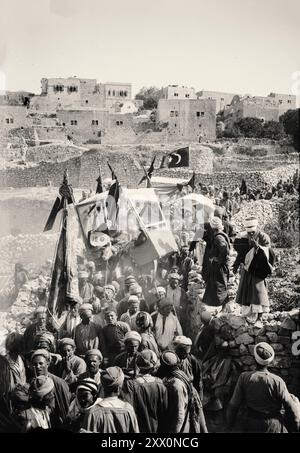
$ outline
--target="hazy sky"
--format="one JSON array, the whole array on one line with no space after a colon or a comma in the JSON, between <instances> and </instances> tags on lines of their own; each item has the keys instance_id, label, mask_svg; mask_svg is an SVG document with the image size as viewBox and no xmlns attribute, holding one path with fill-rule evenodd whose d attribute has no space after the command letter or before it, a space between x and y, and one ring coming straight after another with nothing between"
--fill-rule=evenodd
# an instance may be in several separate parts
<instances>
[{"instance_id":1,"label":"hazy sky","mask_svg":"<svg viewBox=\"0 0 300 453\"><path fill-rule=\"evenodd\" d=\"M176 84L192 86L198 90L202 89L262 95L266 95L271 91L282 93L291 93L293 72L300 71L300 25L300 0L126 0L0 0L0 69L6 80L5 87L9 90L25 89L40 93L40 78L45 77L62 77L73 76L95 78L100 82L112 81L132 82L134 94L143 86Z\"/></svg>"}]
</instances>

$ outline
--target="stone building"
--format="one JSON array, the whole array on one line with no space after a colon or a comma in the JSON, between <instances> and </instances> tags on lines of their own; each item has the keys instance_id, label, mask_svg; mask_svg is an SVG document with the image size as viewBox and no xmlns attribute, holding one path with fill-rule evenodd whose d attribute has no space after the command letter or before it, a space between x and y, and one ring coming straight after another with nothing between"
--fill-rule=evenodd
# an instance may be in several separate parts
<instances>
[{"instance_id":1,"label":"stone building","mask_svg":"<svg viewBox=\"0 0 300 453\"><path fill-rule=\"evenodd\" d=\"M6 91L2 94L0 94L0 107L1 105L20 106L26 106L34 95L35 94L25 91L15 91L17 92L10 91Z\"/></svg>"},{"instance_id":2,"label":"stone building","mask_svg":"<svg viewBox=\"0 0 300 453\"><path fill-rule=\"evenodd\" d=\"M89 79L73 77L67 78L43 78L41 81L41 94L33 97L30 103L31 110L46 112L54 112L60 109L78 109L85 108L96 109L107 108L117 101L131 100L131 84L117 83L112 82L104 83L97 83L97 79Z\"/></svg>"},{"instance_id":3,"label":"stone building","mask_svg":"<svg viewBox=\"0 0 300 453\"><path fill-rule=\"evenodd\" d=\"M216 101L216 113L223 112L231 103L233 99L236 94L223 92L211 91L205 90L203 90L197 93L198 100L199 99L212 99Z\"/></svg>"},{"instance_id":4,"label":"stone building","mask_svg":"<svg viewBox=\"0 0 300 453\"><path fill-rule=\"evenodd\" d=\"M16 128L26 127L31 125L31 121L27 114L28 114L28 110L25 106L17 105L18 106L8 105L0 105L0 133L5 133L5 131Z\"/></svg>"},{"instance_id":5,"label":"stone building","mask_svg":"<svg viewBox=\"0 0 300 453\"><path fill-rule=\"evenodd\" d=\"M188 99L197 99L196 93L194 88L185 87L183 86L174 85L170 85L168 86L163 88L163 94L162 98L165 99L177 99L181 100Z\"/></svg>"},{"instance_id":6,"label":"stone building","mask_svg":"<svg viewBox=\"0 0 300 453\"><path fill-rule=\"evenodd\" d=\"M60 125L65 127L68 135L70 138L74 138L78 141L82 143L90 142L101 143L106 134L114 131L115 135L125 129L132 128L133 123L131 114L113 113L110 114L107 109L66 109L57 111L57 117Z\"/></svg>"},{"instance_id":7,"label":"stone building","mask_svg":"<svg viewBox=\"0 0 300 453\"><path fill-rule=\"evenodd\" d=\"M259 96L254 96L246 95L242 97L238 96L234 97L230 106L224 111L225 121L227 124L236 122L243 118L250 117L258 118L264 121L279 121L280 116L288 110L296 108L296 96L283 94L270 93L267 97Z\"/></svg>"},{"instance_id":8,"label":"stone building","mask_svg":"<svg viewBox=\"0 0 300 453\"><path fill-rule=\"evenodd\" d=\"M157 123L167 123L168 134L179 139L188 140L195 142L200 142L204 140L214 140L216 137L216 101L207 99L194 99L178 100L160 99L158 104L157 117Z\"/></svg>"}]
</instances>

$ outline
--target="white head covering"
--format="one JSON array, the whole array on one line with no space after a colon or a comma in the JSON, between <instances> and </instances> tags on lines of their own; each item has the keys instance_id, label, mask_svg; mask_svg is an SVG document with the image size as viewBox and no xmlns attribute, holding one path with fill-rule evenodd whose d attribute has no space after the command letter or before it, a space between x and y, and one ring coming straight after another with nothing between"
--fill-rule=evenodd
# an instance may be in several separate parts
<instances>
[{"instance_id":1,"label":"white head covering","mask_svg":"<svg viewBox=\"0 0 300 453\"><path fill-rule=\"evenodd\" d=\"M274 359L275 355L274 349L267 343L265 342L261 342L257 344L256 344L254 348L254 357L256 361L259 365L266 366L270 365ZM260 352L264 352L270 357L265 358L261 357L261 356Z\"/></svg>"},{"instance_id":2,"label":"white head covering","mask_svg":"<svg viewBox=\"0 0 300 453\"><path fill-rule=\"evenodd\" d=\"M247 232L251 232L256 231L258 224L258 219L255 217L250 217L246 219L244 224Z\"/></svg>"},{"instance_id":3,"label":"white head covering","mask_svg":"<svg viewBox=\"0 0 300 453\"><path fill-rule=\"evenodd\" d=\"M210 222L211 227L215 229L218 229L223 230L223 225L222 220L218 217L213 217L211 221Z\"/></svg>"},{"instance_id":4,"label":"white head covering","mask_svg":"<svg viewBox=\"0 0 300 453\"><path fill-rule=\"evenodd\" d=\"M192 346L192 340L189 338L185 336L181 335L182 336L176 336L174 340L173 339L173 343L178 345L179 344L187 346Z\"/></svg>"}]
</instances>

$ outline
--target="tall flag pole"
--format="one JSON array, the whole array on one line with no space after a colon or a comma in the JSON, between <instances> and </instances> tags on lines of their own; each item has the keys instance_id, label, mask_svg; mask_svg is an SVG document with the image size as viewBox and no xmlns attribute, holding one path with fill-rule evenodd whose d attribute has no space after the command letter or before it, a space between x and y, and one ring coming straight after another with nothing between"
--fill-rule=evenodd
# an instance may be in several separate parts
<instances>
[{"instance_id":1,"label":"tall flag pole","mask_svg":"<svg viewBox=\"0 0 300 453\"><path fill-rule=\"evenodd\" d=\"M59 317L65 308L66 295L71 293L71 285L73 276L72 267L72 256L71 249L72 241L70 236L69 217L68 208L69 200L74 200L72 187L68 184L68 174L65 170L63 182L59 190L60 195L62 198L63 209L62 216L61 228L56 250L54 265L52 273L49 293L47 305L49 313L55 318Z\"/></svg>"},{"instance_id":2,"label":"tall flag pole","mask_svg":"<svg viewBox=\"0 0 300 453\"><path fill-rule=\"evenodd\" d=\"M143 181L147 180L147 187L151 187L151 183L150 182L152 175L154 171L154 165L156 158L156 156L155 155L148 170L147 172L144 166L143 167L145 175L143 176L138 184L139 186Z\"/></svg>"}]
</instances>

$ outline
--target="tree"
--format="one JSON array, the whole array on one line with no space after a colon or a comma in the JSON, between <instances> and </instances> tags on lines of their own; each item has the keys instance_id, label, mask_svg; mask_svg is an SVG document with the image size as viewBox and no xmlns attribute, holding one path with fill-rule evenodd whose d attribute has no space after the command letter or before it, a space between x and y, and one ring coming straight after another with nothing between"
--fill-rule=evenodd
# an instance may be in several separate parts
<instances>
[{"instance_id":1,"label":"tree","mask_svg":"<svg viewBox=\"0 0 300 453\"><path fill-rule=\"evenodd\" d=\"M260 118L245 117L247 118L243 118L236 123L237 128L239 129L241 133L244 137L253 138L259 138L262 136L263 130L263 124Z\"/></svg>"},{"instance_id":2,"label":"tree","mask_svg":"<svg viewBox=\"0 0 300 453\"><path fill-rule=\"evenodd\" d=\"M299 140L300 132L300 118L299 120L300 113L300 109L295 109L297 110L289 110L282 115L279 120L283 125L285 132L293 138L293 142L295 149L299 151L300 149L300 138Z\"/></svg>"},{"instance_id":3,"label":"tree","mask_svg":"<svg viewBox=\"0 0 300 453\"><path fill-rule=\"evenodd\" d=\"M144 87L139 91L135 97L135 99L139 99L144 101L144 108L148 110L152 110L157 108L158 102L161 97L162 99L162 88L160 89L154 86L150 87Z\"/></svg>"},{"instance_id":4,"label":"tree","mask_svg":"<svg viewBox=\"0 0 300 453\"><path fill-rule=\"evenodd\" d=\"M263 137L266 138L275 140L279 140L284 138L285 134L284 128L282 123L281 122L273 121L268 121L263 124Z\"/></svg>"}]
</instances>

